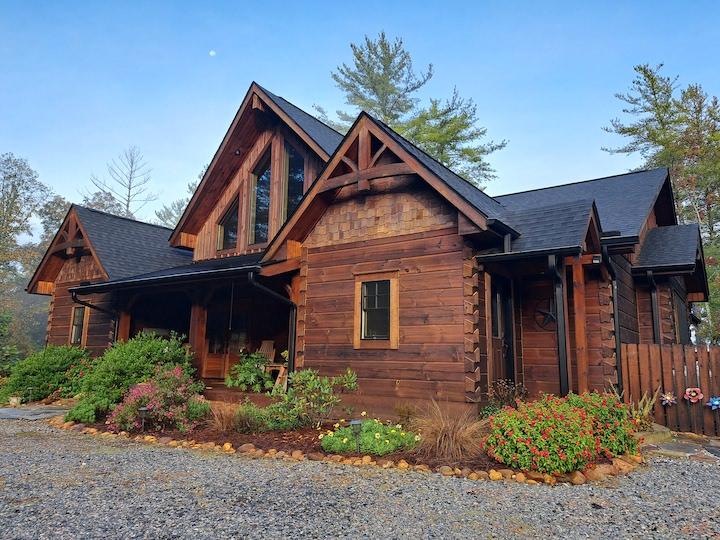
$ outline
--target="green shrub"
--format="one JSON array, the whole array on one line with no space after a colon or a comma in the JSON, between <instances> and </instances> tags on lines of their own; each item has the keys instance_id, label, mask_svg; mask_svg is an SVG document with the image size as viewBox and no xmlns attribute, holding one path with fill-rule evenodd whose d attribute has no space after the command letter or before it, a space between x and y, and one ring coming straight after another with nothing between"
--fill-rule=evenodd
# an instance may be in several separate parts
<instances>
[{"instance_id":1,"label":"green shrub","mask_svg":"<svg viewBox=\"0 0 720 540\"><path fill-rule=\"evenodd\" d=\"M97 359L87 355L69 367L66 373L65 381L62 385L59 390L62 397L70 398L78 395L81 391L84 377L94 369Z\"/></svg>"},{"instance_id":2,"label":"green shrub","mask_svg":"<svg viewBox=\"0 0 720 540\"><path fill-rule=\"evenodd\" d=\"M303 423L297 414L295 409L289 408L283 403L275 403L265 407L260 407L252 403L248 402L241 405L236 412L235 423L237 431L244 433L255 433L271 431L283 431L295 429L302 427Z\"/></svg>"},{"instance_id":3,"label":"green shrub","mask_svg":"<svg viewBox=\"0 0 720 540\"><path fill-rule=\"evenodd\" d=\"M169 367L180 366L188 375L194 371L191 365L192 355L184 344L179 336L173 335L168 339L159 338L152 334L143 333L125 342L117 342L96 362L91 372L83 378L80 389L82 397L78 404L67 415L68 420L86 423L93 423L109 412L114 405L120 402L130 387L147 380L153 376L158 366Z\"/></svg>"},{"instance_id":4,"label":"green shrub","mask_svg":"<svg viewBox=\"0 0 720 540\"><path fill-rule=\"evenodd\" d=\"M595 451L597 455L611 458L627 453L636 453L638 448L637 441L632 435L634 428L628 409L615 395L607 393L587 392L580 395L571 394L567 396L567 403L583 411L591 418L595 440Z\"/></svg>"},{"instance_id":5,"label":"green shrub","mask_svg":"<svg viewBox=\"0 0 720 540\"><path fill-rule=\"evenodd\" d=\"M278 413L282 410L286 415L296 417L302 425L320 425L328 418L333 408L341 402L338 392L351 391L357 390L357 375L349 369L343 375L336 377L330 377L320 376L316 370L306 369L289 374L289 387L287 391L277 388L273 390L272 395L281 398L279 402L273 406Z\"/></svg>"},{"instance_id":6,"label":"green shrub","mask_svg":"<svg viewBox=\"0 0 720 540\"><path fill-rule=\"evenodd\" d=\"M172 367L159 366L151 379L130 388L122 402L112 410L107 422L112 431L138 431L143 425L140 408L146 408L145 427L162 430L174 427L183 432L193 429L199 421L209 413L209 405L200 394L203 389L203 383L195 381L180 365Z\"/></svg>"},{"instance_id":7,"label":"green shrub","mask_svg":"<svg viewBox=\"0 0 720 540\"><path fill-rule=\"evenodd\" d=\"M236 387L243 391L261 392L272 388L273 384L273 380L269 373L266 372L264 368L267 362L267 358L259 353L246 353L241 355L239 361L233 365L225 379L225 385L228 387Z\"/></svg>"},{"instance_id":8,"label":"green shrub","mask_svg":"<svg viewBox=\"0 0 720 540\"><path fill-rule=\"evenodd\" d=\"M485 442L485 448L489 456L506 465L513 468L559 474L566 473L581 469L596 457L592 420L583 410L575 408L564 399L548 395L534 402L519 403L517 409L507 407L490 419L490 433Z\"/></svg>"},{"instance_id":9,"label":"green shrub","mask_svg":"<svg viewBox=\"0 0 720 540\"><path fill-rule=\"evenodd\" d=\"M362 422L360 434L360 453L381 456L398 451L412 449L420 440L419 436L403 429L402 425L384 424L378 420L366 420ZM352 428L348 425L342 425L336 424L336 429L319 435L321 446L326 452L337 454L357 453L357 441Z\"/></svg>"},{"instance_id":10,"label":"green shrub","mask_svg":"<svg viewBox=\"0 0 720 540\"><path fill-rule=\"evenodd\" d=\"M6 382L0 390L0 403L4 403L12 396L19 396L27 401L39 400L60 392L68 382L68 370L73 366L90 359L86 350L75 347L49 345L45 348L32 354L12 367L10 376Z\"/></svg>"}]
</instances>

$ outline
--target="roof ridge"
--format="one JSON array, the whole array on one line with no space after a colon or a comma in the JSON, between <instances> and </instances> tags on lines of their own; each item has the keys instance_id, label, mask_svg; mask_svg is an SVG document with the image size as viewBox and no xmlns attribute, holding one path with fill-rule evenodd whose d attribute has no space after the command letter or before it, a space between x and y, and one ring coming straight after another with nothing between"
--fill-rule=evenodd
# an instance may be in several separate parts
<instances>
[{"instance_id":1,"label":"roof ridge","mask_svg":"<svg viewBox=\"0 0 720 540\"><path fill-rule=\"evenodd\" d=\"M149 222L143 221L125 216L122 216L105 211L93 208L72 202L71 206L83 209L89 211L104 215L110 217L120 219L144 225L150 226L167 230L171 231L174 229L162 225Z\"/></svg>"},{"instance_id":2,"label":"roof ridge","mask_svg":"<svg viewBox=\"0 0 720 540\"><path fill-rule=\"evenodd\" d=\"M284 97L270 91L266 88L255 81L253 81L260 89L271 97L282 100L302 113L323 125L334 132L340 136L344 138L344 135L328 124L295 104Z\"/></svg>"},{"instance_id":3,"label":"roof ridge","mask_svg":"<svg viewBox=\"0 0 720 540\"><path fill-rule=\"evenodd\" d=\"M574 181L558 184L543 187L535 188L502 194L493 196L493 198L507 197L510 196L556 188L593 182L616 178L629 175L664 170L668 171L668 167L655 167L657 168L644 169L640 169L603 177Z\"/></svg>"}]
</instances>

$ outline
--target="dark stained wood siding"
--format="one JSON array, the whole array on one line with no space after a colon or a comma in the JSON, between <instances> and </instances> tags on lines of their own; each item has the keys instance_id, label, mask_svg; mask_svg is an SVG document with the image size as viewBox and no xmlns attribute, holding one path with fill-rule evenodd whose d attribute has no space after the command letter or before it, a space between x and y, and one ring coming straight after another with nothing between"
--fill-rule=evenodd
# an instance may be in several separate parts
<instances>
[{"instance_id":1,"label":"dark stained wood siding","mask_svg":"<svg viewBox=\"0 0 720 540\"><path fill-rule=\"evenodd\" d=\"M464 319L463 268L465 244L457 231L455 214L429 191L381 194L343 201L331 207L319 222L304 244L301 271L301 297L299 311L298 364L329 374L339 374L349 367L358 374L360 389L356 397L380 409L391 410L393 404L433 399L465 404ZM353 350L354 285L356 272L399 270L399 348L395 350ZM403 233L423 226L424 232ZM381 222L375 216L387 216Z\"/></svg>"},{"instance_id":2,"label":"dark stained wood siding","mask_svg":"<svg viewBox=\"0 0 720 540\"><path fill-rule=\"evenodd\" d=\"M618 297L618 303L620 334L621 343L640 343L640 338L637 302L634 280L631 273L631 265L627 256L618 254L611 256L617 272Z\"/></svg>"},{"instance_id":3,"label":"dark stained wood siding","mask_svg":"<svg viewBox=\"0 0 720 540\"><path fill-rule=\"evenodd\" d=\"M101 275L91 256L84 256L79 261L75 259L69 259L65 261L55 283L55 289L50 303L48 323L47 343L57 345L69 344L71 319L73 307L78 306L72 300L69 289L85 282L100 279ZM93 356L99 356L112 343L114 330L114 320L107 314L97 310L91 309L89 315L85 346ZM82 299L94 305L110 309L110 300L107 294L84 296Z\"/></svg>"}]
</instances>

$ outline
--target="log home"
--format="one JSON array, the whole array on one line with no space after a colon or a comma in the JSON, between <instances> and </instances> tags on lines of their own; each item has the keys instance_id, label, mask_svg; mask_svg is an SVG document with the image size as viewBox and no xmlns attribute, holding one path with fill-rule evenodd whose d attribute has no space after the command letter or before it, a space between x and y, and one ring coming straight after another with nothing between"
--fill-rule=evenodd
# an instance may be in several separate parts
<instances>
[{"instance_id":1,"label":"log home","mask_svg":"<svg viewBox=\"0 0 720 540\"><path fill-rule=\"evenodd\" d=\"M255 350L269 342L279 363L281 350L288 350L288 369L313 368L332 375L351 367L359 376L360 391L351 399L372 410L389 411L398 403L417 404L433 398L458 409L476 407L485 399L490 382L502 378L524 383L531 393L598 390L619 381L621 343L689 343L690 303L708 300L708 291L699 228L694 224L678 224L668 170L643 171L490 198L369 114L362 113L344 137L284 99L253 83L186 210L174 231L73 206L28 287L30 293L52 295L47 342L86 345L97 354L114 340L124 340L142 330L183 332L193 350L199 375L212 382L221 380L242 350Z\"/></svg>"}]
</instances>

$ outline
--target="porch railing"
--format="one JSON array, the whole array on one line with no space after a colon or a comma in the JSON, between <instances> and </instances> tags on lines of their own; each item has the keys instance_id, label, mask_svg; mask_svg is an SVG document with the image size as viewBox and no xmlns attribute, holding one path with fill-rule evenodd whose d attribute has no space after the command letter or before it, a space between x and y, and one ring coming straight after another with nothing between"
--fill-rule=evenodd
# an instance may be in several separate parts
<instances>
[{"instance_id":1,"label":"porch railing","mask_svg":"<svg viewBox=\"0 0 720 540\"><path fill-rule=\"evenodd\" d=\"M645 394L652 396L659 387L661 393L673 393L677 400L676 404L662 405L659 397L654 407L654 421L677 431L683 431L714 436L720 436L720 410L713 411L707 404L712 397L720 396L720 347L643 344L622 344L622 367L624 396L625 402L638 401ZM704 397L694 403L684 398L687 388L700 388Z\"/></svg>"}]
</instances>

